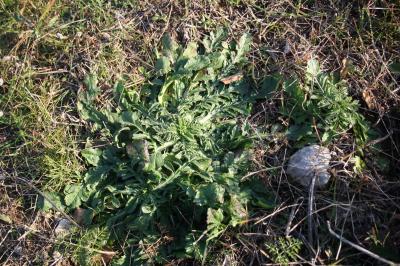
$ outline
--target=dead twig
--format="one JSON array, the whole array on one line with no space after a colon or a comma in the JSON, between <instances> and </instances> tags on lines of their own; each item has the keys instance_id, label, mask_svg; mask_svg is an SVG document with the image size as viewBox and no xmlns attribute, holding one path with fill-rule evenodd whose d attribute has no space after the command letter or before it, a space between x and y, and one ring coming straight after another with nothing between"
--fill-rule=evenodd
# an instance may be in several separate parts
<instances>
[{"instance_id":1,"label":"dead twig","mask_svg":"<svg viewBox=\"0 0 400 266\"><path fill-rule=\"evenodd\" d=\"M315 186L316 176L314 175L311 181L309 189L308 206L307 216L308 224L308 241L309 241L311 246L315 245L314 244L313 237L313 222L312 218L313 212L314 194L314 190Z\"/></svg>"},{"instance_id":2,"label":"dead twig","mask_svg":"<svg viewBox=\"0 0 400 266\"><path fill-rule=\"evenodd\" d=\"M290 234L291 230L291 226L294 218L299 209L299 206L301 206L303 202L304 198L302 197L301 197L296 200L295 204L298 204L298 206L294 206L291 211L287 224L285 232L285 236L288 237Z\"/></svg>"},{"instance_id":3,"label":"dead twig","mask_svg":"<svg viewBox=\"0 0 400 266\"><path fill-rule=\"evenodd\" d=\"M384 258L352 242L339 235L331 229L330 221L327 221L328 231L329 229L330 234L334 236L342 242L343 242L351 246L361 252L373 258L389 265L400 265Z\"/></svg>"}]
</instances>

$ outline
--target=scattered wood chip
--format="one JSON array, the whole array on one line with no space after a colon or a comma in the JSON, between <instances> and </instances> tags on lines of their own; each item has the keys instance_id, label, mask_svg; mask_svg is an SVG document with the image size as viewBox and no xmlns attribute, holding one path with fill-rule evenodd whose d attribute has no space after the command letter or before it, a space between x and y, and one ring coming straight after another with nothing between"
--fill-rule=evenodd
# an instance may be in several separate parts
<instances>
[{"instance_id":1,"label":"scattered wood chip","mask_svg":"<svg viewBox=\"0 0 400 266\"><path fill-rule=\"evenodd\" d=\"M237 73L239 74L232 75L221 79L220 81L226 85L230 84L234 82L236 82L242 79L243 78L243 74L241 73Z\"/></svg>"},{"instance_id":2,"label":"scattered wood chip","mask_svg":"<svg viewBox=\"0 0 400 266\"><path fill-rule=\"evenodd\" d=\"M352 60L348 59L349 58L344 58L342 61L342 69L340 71L340 77L343 79L345 79L348 74L350 69L352 68L353 64Z\"/></svg>"},{"instance_id":3,"label":"scattered wood chip","mask_svg":"<svg viewBox=\"0 0 400 266\"><path fill-rule=\"evenodd\" d=\"M0 221L8 224L12 224L12 220L11 219L8 215L2 214L0 214Z\"/></svg>"},{"instance_id":4,"label":"scattered wood chip","mask_svg":"<svg viewBox=\"0 0 400 266\"><path fill-rule=\"evenodd\" d=\"M371 88L366 88L362 93L362 97L365 102L370 110L379 110L378 105L376 101L376 98L373 92L373 89Z\"/></svg>"},{"instance_id":5,"label":"scattered wood chip","mask_svg":"<svg viewBox=\"0 0 400 266\"><path fill-rule=\"evenodd\" d=\"M110 250L104 250L106 251L101 254L102 258L102 261L106 264L104 265L108 265L109 263L116 254L117 253Z\"/></svg>"}]
</instances>

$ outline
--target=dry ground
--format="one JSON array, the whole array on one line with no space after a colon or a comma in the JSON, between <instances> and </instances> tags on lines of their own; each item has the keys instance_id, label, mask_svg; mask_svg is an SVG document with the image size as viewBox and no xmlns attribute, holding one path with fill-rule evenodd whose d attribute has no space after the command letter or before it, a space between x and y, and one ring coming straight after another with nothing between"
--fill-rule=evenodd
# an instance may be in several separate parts
<instances>
[{"instance_id":1,"label":"dry ground","mask_svg":"<svg viewBox=\"0 0 400 266\"><path fill-rule=\"evenodd\" d=\"M250 74L257 83L267 74L280 73L287 77L297 74L301 76L308 59L315 55L327 71L340 72L350 85L351 95L361 101L361 111L379 134L378 141L382 148L378 153L371 148L366 150L363 158L366 165L361 173L354 172L354 146L350 136L346 135L328 147L336 153L332 170L333 180L328 189L316 193L314 221L316 225L315 244L307 243L307 197L305 192L287 178L283 170L269 171L264 169L283 165L295 149L284 136L273 136L260 142L254 161L255 171L259 171L267 189L276 195L276 209L272 212L259 212L252 220L250 225L228 233L221 240L222 247L215 257L220 265L257 265L280 262L264 244L271 243L279 247L277 238L290 234L304 242L303 248L293 264L328 264L375 265L381 263L341 241L328 232L326 221L330 221L333 230L341 236L388 260L400 262L400 163L400 77L393 69L400 60L400 4L398 0L359 0L355 1L335 0L313 1L300 0L152 1L83 0L63 1L0 0L0 263L7 265L37 265L78 264L83 245L90 246L89 236L74 244L60 257L54 251L60 243L53 237L57 219L64 215L56 212L45 213L35 208L40 191L61 191L66 184L79 182L85 167L79 154L89 133L76 111L77 92L83 88L82 81L89 72L97 73L106 99L115 81L122 76L129 80L128 87L139 86L144 80L143 71L152 71L154 67L154 52L164 33L170 33L181 43L199 39L219 26L227 27L232 39L247 31L253 35ZM253 119L255 124L268 130L276 123L286 123L277 112L277 107L283 96L279 92L273 97L258 103ZM86 254L99 264L109 261L102 247L92 247ZM188 261L175 261L170 264L196 264Z\"/></svg>"}]
</instances>

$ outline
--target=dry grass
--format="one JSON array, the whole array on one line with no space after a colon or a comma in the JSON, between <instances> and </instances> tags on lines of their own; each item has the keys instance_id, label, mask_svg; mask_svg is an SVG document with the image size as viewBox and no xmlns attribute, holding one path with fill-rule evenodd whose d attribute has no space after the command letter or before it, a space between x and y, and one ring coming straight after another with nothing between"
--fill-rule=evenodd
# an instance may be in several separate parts
<instances>
[{"instance_id":1,"label":"dry grass","mask_svg":"<svg viewBox=\"0 0 400 266\"><path fill-rule=\"evenodd\" d=\"M154 64L153 54L163 34L167 32L183 43L200 38L219 26L227 26L233 39L248 31L254 36L249 72L257 83L267 74L278 72L287 77L297 74L301 76L307 61L313 55L318 57L326 70L339 73L350 85L352 95L362 103L362 112L382 138L379 152L372 146L365 150L364 159L366 166L361 174L353 170L355 146L351 135L347 134L329 147L335 154L332 171L333 180L328 189L316 192L314 202L314 243L309 243L307 228L307 193L286 177L283 166L294 149L284 135L271 132L272 125L288 123L277 112L284 95L279 92L269 99L259 103L252 119L255 125L270 133L270 137L261 140L254 159L254 167L264 181L266 189L274 193L277 206L273 212L260 211L242 228L225 233L215 251L214 258L220 265L262 265L274 262L265 245L282 236L293 236L303 241L303 248L295 264L324 263L376 265L376 261L337 240L328 231L325 221L330 221L334 230L354 243L392 260L399 261L400 237L399 233L400 191L399 168L400 142L400 76L389 72L389 64L400 61L400 6L397 0L342 1L338 0L315 1L245 0L236 6L232 1L141 1L137 4L132 1L0 1L0 78L5 81L1 86L0 109L4 114L0 119L0 213L10 218L11 222L0 222L0 262L6 265L50 265L55 261L53 252L55 219L62 214L56 213L49 215L35 209L37 194L32 185L42 190L62 191L64 184L79 182L85 169L79 157L79 150L90 133L77 116L75 107L77 93L82 87L82 81L89 72L97 73L106 100L114 81L123 76L128 79L128 88L138 87L145 79L141 67L151 72ZM387 170L380 170L377 154L384 155ZM17 181L17 177L27 178L32 186ZM177 261L170 265L192 263ZM68 258L63 263L71 263Z\"/></svg>"}]
</instances>

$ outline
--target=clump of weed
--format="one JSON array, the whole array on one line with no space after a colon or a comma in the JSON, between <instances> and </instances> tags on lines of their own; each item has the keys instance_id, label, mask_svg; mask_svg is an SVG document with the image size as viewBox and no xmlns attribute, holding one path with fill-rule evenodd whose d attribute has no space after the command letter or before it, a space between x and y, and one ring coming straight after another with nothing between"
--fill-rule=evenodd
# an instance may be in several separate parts
<instances>
[{"instance_id":1,"label":"clump of weed","mask_svg":"<svg viewBox=\"0 0 400 266\"><path fill-rule=\"evenodd\" d=\"M322 72L317 60L311 59L308 63L303 84L299 78L290 79L283 82L283 88L288 97L287 101L283 102L281 110L283 114L290 118L290 125L288 129L287 135L289 139L295 142L297 146L319 141L326 144L341 137L346 132L352 130L357 144L361 147L366 144L369 137L369 126L362 114L360 114L358 102L348 95L348 90L345 82L341 81L332 74Z\"/></svg>"},{"instance_id":2,"label":"clump of weed","mask_svg":"<svg viewBox=\"0 0 400 266\"><path fill-rule=\"evenodd\" d=\"M266 243L265 245L267 253L270 258L274 263L278 263L280 265L287 265L291 262L297 261L297 256L301 249L302 243L299 239L293 238L278 237L275 241Z\"/></svg>"},{"instance_id":3,"label":"clump of weed","mask_svg":"<svg viewBox=\"0 0 400 266\"><path fill-rule=\"evenodd\" d=\"M93 226L107 225L110 230L110 242L126 237L131 249L125 253L125 261L162 263L174 257L204 259L207 253L207 247L214 241L230 226L237 226L245 222L248 216L248 204L254 196L256 204L262 207L268 206L268 193L251 189L256 181L242 182L241 178L247 173L253 144L253 132L245 118L250 115L253 102L257 94L240 72L246 62L246 54L250 47L250 37L244 34L237 43L227 43L225 31L220 30L203 40L201 45L189 43L186 48L179 47L168 35L163 38L163 49L156 63L157 74L138 90L126 90L121 82L115 86L115 107L98 110L95 103L99 92L94 75L87 79L88 91L81 95L78 107L82 117L91 123L106 144L101 147L94 145L82 151L82 155L91 166L82 184L66 186L65 204L71 209L82 205L93 211ZM257 193L264 194L261 198Z\"/></svg>"}]
</instances>

